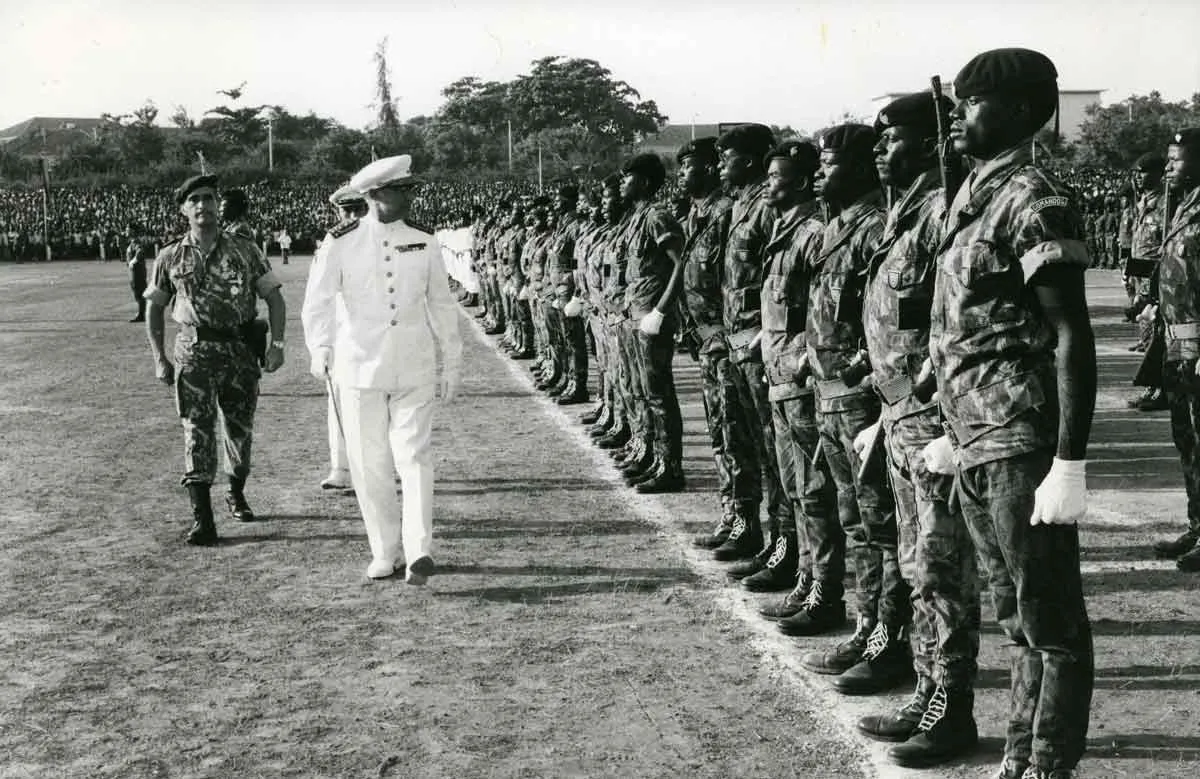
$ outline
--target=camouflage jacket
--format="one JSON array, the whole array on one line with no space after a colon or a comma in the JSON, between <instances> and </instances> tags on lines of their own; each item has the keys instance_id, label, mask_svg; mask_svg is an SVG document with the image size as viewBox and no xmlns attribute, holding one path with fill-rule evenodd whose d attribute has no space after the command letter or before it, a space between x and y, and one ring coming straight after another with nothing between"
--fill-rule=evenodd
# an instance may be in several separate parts
<instances>
[{"instance_id":1,"label":"camouflage jacket","mask_svg":"<svg viewBox=\"0 0 1200 779\"><path fill-rule=\"evenodd\" d=\"M806 349L805 331L813 264L820 253L825 224L821 221L819 201L811 200L782 213L774 223L771 235L764 252L765 276L761 295L762 355L771 401L780 401L812 393L798 374L800 360Z\"/></svg>"},{"instance_id":2,"label":"camouflage jacket","mask_svg":"<svg viewBox=\"0 0 1200 779\"><path fill-rule=\"evenodd\" d=\"M872 398L869 382L861 382L850 388L840 380L840 374L864 345L862 297L867 268L879 245L884 228L885 216L882 192L873 191L843 211L825 227L820 251L814 260L806 322L806 345L810 368L817 383L819 403L822 411L836 411Z\"/></svg>"},{"instance_id":3,"label":"camouflage jacket","mask_svg":"<svg viewBox=\"0 0 1200 779\"><path fill-rule=\"evenodd\" d=\"M575 255L580 283L577 293L581 299L587 302L592 310L596 311L605 280L604 273L604 247L608 233L608 225L588 226L576 242Z\"/></svg>"},{"instance_id":4,"label":"camouflage jacket","mask_svg":"<svg viewBox=\"0 0 1200 779\"><path fill-rule=\"evenodd\" d=\"M190 233L179 241L166 246L157 255L145 298L164 307L174 298L173 318L178 324L232 333L256 317L256 296L264 298L282 285L254 242L226 233L220 234L213 249L206 257ZM194 335L181 330L180 336L182 340L194 339Z\"/></svg>"},{"instance_id":5,"label":"camouflage jacket","mask_svg":"<svg viewBox=\"0 0 1200 779\"><path fill-rule=\"evenodd\" d=\"M932 408L932 403L921 404L911 395L911 382L916 377L929 353L930 316L936 272L936 259L945 207L938 171L926 171L914 182L889 211L882 238L869 268L863 306L864 331L876 390L883 400L887 417L896 419Z\"/></svg>"},{"instance_id":6,"label":"camouflage jacket","mask_svg":"<svg viewBox=\"0 0 1200 779\"><path fill-rule=\"evenodd\" d=\"M706 342L724 329L722 287L724 252L727 239L733 201L719 187L701 202L693 203L684 227L686 240L684 252L683 303L699 331L700 338Z\"/></svg>"},{"instance_id":7,"label":"camouflage jacket","mask_svg":"<svg viewBox=\"0 0 1200 779\"><path fill-rule=\"evenodd\" d=\"M1132 228L1131 254L1135 259L1156 259L1162 256L1162 249L1164 218L1164 207L1162 194L1158 192L1145 192L1135 204Z\"/></svg>"},{"instance_id":8,"label":"camouflage jacket","mask_svg":"<svg viewBox=\"0 0 1200 779\"><path fill-rule=\"evenodd\" d=\"M1032 161L1028 144L1022 144L976 170L960 189L947 216L939 253L932 313L930 344L943 416L960 450L962 467L967 468L1053 446L1057 440L1058 412L1055 358L1056 338L1028 281L1045 265L1063 263L1090 266L1082 219L1072 190Z\"/></svg>"},{"instance_id":9,"label":"camouflage jacket","mask_svg":"<svg viewBox=\"0 0 1200 779\"><path fill-rule=\"evenodd\" d=\"M1168 326L1166 359L1170 361L1200 357L1200 264L1200 187L1192 190L1176 209L1166 233L1165 249L1160 266L1159 291L1160 299L1159 310L1163 320ZM1190 328L1179 327L1191 324Z\"/></svg>"},{"instance_id":10,"label":"camouflage jacket","mask_svg":"<svg viewBox=\"0 0 1200 779\"><path fill-rule=\"evenodd\" d=\"M670 281L675 265L668 252L680 252L683 248L683 229L667 210L657 205L647 202L637 205L627 218L625 226L625 246L627 254L625 272L625 302L628 313L633 319L639 319L657 307ZM668 321L677 322L677 310L673 306L662 312Z\"/></svg>"},{"instance_id":11,"label":"camouflage jacket","mask_svg":"<svg viewBox=\"0 0 1200 779\"><path fill-rule=\"evenodd\" d=\"M724 309L724 324L730 333L759 329L761 325L760 308L760 296L763 279L763 254L777 214L768 204L766 198L766 180L743 189L737 196L731 208L729 228L726 244L722 286Z\"/></svg>"},{"instance_id":12,"label":"camouflage jacket","mask_svg":"<svg viewBox=\"0 0 1200 779\"><path fill-rule=\"evenodd\" d=\"M583 223L572 213L563 215L555 229L549 236L547 245L546 282L543 289L546 297L565 296L572 294L575 285L573 276L576 266L574 254L576 244L583 228Z\"/></svg>"},{"instance_id":13,"label":"camouflage jacket","mask_svg":"<svg viewBox=\"0 0 1200 779\"><path fill-rule=\"evenodd\" d=\"M625 291L627 285L626 274L628 230L630 215L626 214L616 223L608 227L606 238L602 245L602 257L601 262L603 269L604 283L600 293L598 305L602 312L610 319L617 317L624 318L626 314Z\"/></svg>"},{"instance_id":14,"label":"camouflage jacket","mask_svg":"<svg viewBox=\"0 0 1200 779\"><path fill-rule=\"evenodd\" d=\"M546 281L546 273L548 262L548 251L551 238L551 233L547 230L540 232L530 230L526 232L526 240L522 249L520 262L523 275L530 288L531 294L541 295Z\"/></svg>"},{"instance_id":15,"label":"camouflage jacket","mask_svg":"<svg viewBox=\"0 0 1200 779\"><path fill-rule=\"evenodd\" d=\"M502 269L502 274L507 277L511 277L518 286L524 283L524 277L521 267L521 255L526 239L525 229L519 226L506 228L497 240L497 259Z\"/></svg>"}]
</instances>

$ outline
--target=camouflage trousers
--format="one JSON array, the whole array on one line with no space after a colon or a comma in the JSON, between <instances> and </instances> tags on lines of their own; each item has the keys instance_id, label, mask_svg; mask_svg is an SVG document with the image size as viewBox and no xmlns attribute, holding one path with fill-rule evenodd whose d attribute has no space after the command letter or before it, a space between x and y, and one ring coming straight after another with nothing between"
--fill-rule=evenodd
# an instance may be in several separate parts
<instances>
[{"instance_id":1,"label":"camouflage trousers","mask_svg":"<svg viewBox=\"0 0 1200 779\"><path fill-rule=\"evenodd\" d=\"M609 351L610 347L610 339L602 316L595 312L590 311L585 314L587 327L591 335L591 339L595 349L595 369L598 381L600 397L611 413L615 411L611 395L612 385Z\"/></svg>"},{"instance_id":2,"label":"camouflage trousers","mask_svg":"<svg viewBox=\"0 0 1200 779\"><path fill-rule=\"evenodd\" d=\"M860 459L853 446L855 436L876 421L880 412L878 401L869 395L853 401L856 405L839 411L817 413L822 451L836 486L838 515L846 541L846 554L854 568L856 583L856 606L860 617L892 626L907 625L911 617L910 592L899 571L897 531L893 497L885 478L865 481L859 479Z\"/></svg>"},{"instance_id":3,"label":"camouflage trousers","mask_svg":"<svg viewBox=\"0 0 1200 779\"><path fill-rule=\"evenodd\" d=\"M182 481L184 485L213 483L218 472L217 447L218 425L223 434L226 474L245 479L250 472L253 429L261 371L249 347L244 342L195 342L180 335L175 342L174 355L176 366L175 394L177 410L183 425L185 470Z\"/></svg>"},{"instance_id":4,"label":"camouflage trousers","mask_svg":"<svg viewBox=\"0 0 1200 779\"><path fill-rule=\"evenodd\" d=\"M1078 529L1077 525L1030 525L1036 490L1050 469L1053 451L1043 450L960 470L955 486L960 505L987 574L998 621L1011 642L1012 690L1005 751L1007 757L1028 761L1044 770L1073 768L1084 754L1094 682L1094 658L1092 634L1082 590Z\"/></svg>"},{"instance_id":5,"label":"camouflage trousers","mask_svg":"<svg viewBox=\"0 0 1200 779\"><path fill-rule=\"evenodd\" d=\"M913 627L910 635L915 672L948 689L972 689L976 675L981 617L977 560L974 544L958 506L951 500L953 476L928 472L922 453L925 445L944 434L937 408L892 420L885 405L883 414L890 478L896 509L900 573L912 589Z\"/></svg>"},{"instance_id":6,"label":"camouflage trousers","mask_svg":"<svg viewBox=\"0 0 1200 779\"><path fill-rule=\"evenodd\" d=\"M627 416L633 437L645 439L648 443L652 432L644 389L645 381L639 348L637 323L627 317L621 319L617 329L621 364L619 383L625 402Z\"/></svg>"},{"instance_id":7,"label":"camouflage trousers","mask_svg":"<svg viewBox=\"0 0 1200 779\"><path fill-rule=\"evenodd\" d=\"M608 339L608 350L611 367L610 375L615 408L621 423L633 433L637 422L637 417L630 376L630 367L628 361L628 347L623 326L625 320L621 317L605 312L605 327Z\"/></svg>"},{"instance_id":8,"label":"camouflage trousers","mask_svg":"<svg viewBox=\"0 0 1200 779\"><path fill-rule=\"evenodd\" d=\"M735 490L735 482L748 478L748 471L733 455L727 442L736 432L730 430L731 420L736 419L737 408L736 397L736 387L730 375L729 353L724 350L702 351L699 355L702 397L710 445L716 468L719 500L724 508L733 509L735 492L746 493L748 488L745 484Z\"/></svg>"},{"instance_id":9,"label":"camouflage trousers","mask_svg":"<svg viewBox=\"0 0 1200 779\"><path fill-rule=\"evenodd\" d=\"M744 465L752 477L746 479L748 495L738 493L739 480L735 480L735 501L739 503L760 503L765 499L767 510L767 529L771 539L780 533L782 528L794 528L795 519L792 503L783 489L776 454L775 433L772 404L769 399L764 366L761 360L752 359L739 362L730 361L730 376L734 385L740 418L731 422L728 429L732 435L726 443L735 459Z\"/></svg>"},{"instance_id":10,"label":"camouflage trousers","mask_svg":"<svg viewBox=\"0 0 1200 779\"><path fill-rule=\"evenodd\" d=\"M682 463L682 442L683 424L673 374L673 362L675 351L674 337L676 326L673 318L668 318L657 335L648 335L641 332L636 321L630 319L632 357L636 364L637 377L641 382L640 395L643 418L642 427L647 437L652 440L655 456L678 468Z\"/></svg>"},{"instance_id":11,"label":"camouflage trousers","mask_svg":"<svg viewBox=\"0 0 1200 779\"><path fill-rule=\"evenodd\" d=\"M483 292L486 310L489 318L496 327L502 328L506 325L505 304L500 287L500 278L497 272L493 272L490 268L488 273L482 277L481 291Z\"/></svg>"},{"instance_id":12,"label":"camouflage trousers","mask_svg":"<svg viewBox=\"0 0 1200 779\"><path fill-rule=\"evenodd\" d=\"M1170 404L1172 438L1180 457L1187 500L1187 510L1188 530L1200 534L1200 395L1186 392L1171 392L1169 396Z\"/></svg>"},{"instance_id":13,"label":"camouflage trousers","mask_svg":"<svg viewBox=\"0 0 1200 779\"><path fill-rule=\"evenodd\" d=\"M800 554L800 571L814 573L819 570L823 588L831 575L835 577L840 588L844 572L845 539L837 522L836 493L832 479L823 460L818 461L817 454L820 444L814 396L809 392L798 397L772 402L776 455L783 491L792 504L794 516L794 532Z\"/></svg>"},{"instance_id":14,"label":"camouflage trousers","mask_svg":"<svg viewBox=\"0 0 1200 779\"><path fill-rule=\"evenodd\" d=\"M582 316L567 316L559 309L554 309L556 315L554 325L558 341L561 345L563 367L569 378L573 379L580 390L586 389L589 378L589 369L587 329Z\"/></svg>"}]
</instances>

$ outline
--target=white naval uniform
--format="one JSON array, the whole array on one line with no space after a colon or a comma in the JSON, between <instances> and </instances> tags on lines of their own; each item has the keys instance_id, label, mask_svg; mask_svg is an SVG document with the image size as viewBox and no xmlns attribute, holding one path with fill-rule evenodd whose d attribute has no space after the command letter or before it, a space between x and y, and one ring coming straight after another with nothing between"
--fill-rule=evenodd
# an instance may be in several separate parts
<instances>
[{"instance_id":1,"label":"white naval uniform","mask_svg":"<svg viewBox=\"0 0 1200 779\"><path fill-rule=\"evenodd\" d=\"M441 352L445 374L461 376L462 349L456 302L450 292L439 247L433 235L398 221L382 225L372 211L339 238L331 233L322 244L310 271L301 317L307 346L313 356L323 349L333 349L333 378L341 406L350 470L373 558L377 561L413 560L431 554L433 474L430 439L437 380L437 351ZM403 514L396 498L393 466L403 489ZM339 323L334 308L339 292L345 306L345 319Z\"/></svg>"}]
</instances>

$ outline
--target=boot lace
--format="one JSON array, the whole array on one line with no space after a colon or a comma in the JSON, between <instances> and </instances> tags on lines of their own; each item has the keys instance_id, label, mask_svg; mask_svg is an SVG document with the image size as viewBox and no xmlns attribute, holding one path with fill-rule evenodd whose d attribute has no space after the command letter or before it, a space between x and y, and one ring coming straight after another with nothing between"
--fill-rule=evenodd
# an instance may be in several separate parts
<instances>
[{"instance_id":1,"label":"boot lace","mask_svg":"<svg viewBox=\"0 0 1200 779\"><path fill-rule=\"evenodd\" d=\"M866 646L863 653L862 659L866 661L872 660L878 657L888 647L888 631L886 626L882 623L877 623L868 638Z\"/></svg>"},{"instance_id":2,"label":"boot lace","mask_svg":"<svg viewBox=\"0 0 1200 779\"><path fill-rule=\"evenodd\" d=\"M1002 761L1000 768L992 779L1024 779L1017 777L1015 772L1019 767L1019 763L1006 756Z\"/></svg>"},{"instance_id":3,"label":"boot lace","mask_svg":"<svg viewBox=\"0 0 1200 779\"><path fill-rule=\"evenodd\" d=\"M944 687L938 685L929 701L918 725L918 730L924 732L930 731L945 715L947 704L947 694Z\"/></svg>"},{"instance_id":4,"label":"boot lace","mask_svg":"<svg viewBox=\"0 0 1200 779\"><path fill-rule=\"evenodd\" d=\"M1044 770L1030 764L1026 769L1021 779L1074 779L1076 775L1075 771L1071 769L1064 769Z\"/></svg>"},{"instance_id":5,"label":"boot lace","mask_svg":"<svg viewBox=\"0 0 1200 779\"><path fill-rule=\"evenodd\" d=\"M768 559L766 565L767 568L775 568L781 563L786 555L787 547L787 541L786 537L780 537L776 543L771 555Z\"/></svg>"},{"instance_id":6,"label":"boot lace","mask_svg":"<svg viewBox=\"0 0 1200 779\"><path fill-rule=\"evenodd\" d=\"M815 609L821 605L822 601L821 590L821 586L820 582L814 582L811 587L806 597L802 603L802 608L807 611Z\"/></svg>"},{"instance_id":7,"label":"boot lace","mask_svg":"<svg viewBox=\"0 0 1200 779\"><path fill-rule=\"evenodd\" d=\"M739 514L734 517L733 526L729 538L731 540L737 540L748 531L748 524L745 518Z\"/></svg>"}]
</instances>

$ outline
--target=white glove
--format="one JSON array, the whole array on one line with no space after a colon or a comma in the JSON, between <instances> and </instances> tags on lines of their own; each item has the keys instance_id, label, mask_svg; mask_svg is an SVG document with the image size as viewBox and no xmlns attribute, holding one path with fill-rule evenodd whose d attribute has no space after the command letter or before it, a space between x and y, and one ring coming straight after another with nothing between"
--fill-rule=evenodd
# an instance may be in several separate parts
<instances>
[{"instance_id":1,"label":"white glove","mask_svg":"<svg viewBox=\"0 0 1200 779\"><path fill-rule=\"evenodd\" d=\"M446 403L450 403L456 398L461 386L461 375L456 371L444 371L441 378L440 389L441 400Z\"/></svg>"},{"instance_id":2,"label":"white glove","mask_svg":"<svg viewBox=\"0 0 1200 779\"><path fill-rule=\"evenodd\" d=\"M551 306L556 309L561 309L562 305L561 301L557 298L556 298L551 301Z\"/></svg>"},{"instance_id":3,"label":"white glove","mask_svg":"<svg viewBox=\"0 0 1200 779\"><path fill-rule=\"evenodd\" d=\"M1145 323L1153 322L1156 317L1158 309L1158 305L1146 305L1136 318L1137 321Z\"/></svg>"},{"instance_id":4,"label":"white glove","mask_svg":"<svg viewBox=\"0 0 1200 779\"><path fill-rule=\"evenodd\" d=\"M877 422L864 429L857 434L853 441L853 448L858 455L862 457L878 433L881 422Z\"/></svg>"},{"instance_id":5,"label":"white glove","mask_svg":"<svg viewBox=\"0 0 1200 779\"><path fill-rule=\"evenodd\" d=\"M950 475L954 474L958 463L958 455L948 436L942 436L928 443L922 451L922 456L928 471L937 474Z\"/></svg>"},{"instance_id":6,"label":"white glove","mask_svg":"<svg viewBox=\"0 0 1200 779\"><path fill-rule=\"evenodd\" d=\"M530 297L528 285L525 285L517 292L516 296L518 300L527 301Z\"/></svg>"},{"instance_id":7,"label":"white glove","mask_svg":"<svg viewBox=\"0 0 1200 779\"><path fill-rule=\"evenodd\" d=\"M567 317L576 317L581 315L583 310L583 304L580 298L577 297L573 297L564 305L562 310L564 315Z\"/></svg>"},{"instance_id":8,"label":"white glove","mask_svg":"<svg viewBox=\"0 0 1200 779\"><path fill-rule=\"evenodd\" d=\"M1030 524L1073 524L1085 516L1087 508L1086 489L1086 460L1063 460L1055 457L1049 472L1035 492L1035 502Z\"/></svg>"},{"instance_id":9,"label":"white glove","mask_svg":"<svg viewBox=\"0 0 1200 779\"><path fill-rule=\"evenodd\" d=\"M311 358L310 373L319 380L323 380L330 374L332 362L332 350L328 348L319 348L311 351Z\"/></svg>"},{"instance_id":10,"label":"white glove","mask_svg":"<svg viewBox=\"0 0 1200 779\"><path fill-rule=\"evenodd\" d=\"M644 334L650 336L659 335L664 319L663 314L656 309L652 309L649 313L642 317L639 323L639 330Z\"/></svg>"}]
</instances>

